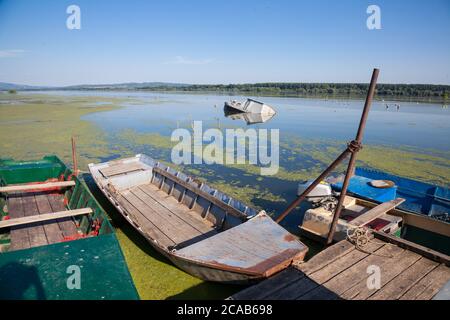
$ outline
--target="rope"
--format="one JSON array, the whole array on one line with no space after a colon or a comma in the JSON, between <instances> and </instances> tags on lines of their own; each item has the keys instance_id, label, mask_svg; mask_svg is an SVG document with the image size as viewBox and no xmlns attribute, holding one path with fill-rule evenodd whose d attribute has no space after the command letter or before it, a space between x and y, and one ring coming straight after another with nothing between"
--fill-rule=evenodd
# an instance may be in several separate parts
<instances>
[{"instance_id":1,"label":"rope","mask_svg":"<svg viewBox=\"0 0 450 320\"><path fill-rule=\"evenodd\" d=\"M369 251L365 247L370 243L381 245L386 245L384 244L392 245L384 242L378 242L373 240L374 236L373 235L368 228L360 227L354 227L353 229L349 228L346 231L346 235L347 233L346 239L350 242L354 244L357 249L368 254L378 255L384 257L393 258L394 256L392 254L388 255L378 254L380 253L375 253L375 250Z\"/></svg>"},{"instance_id":2,"label":"rope","mask_svg":"<svg viewBox=\"0 0 450 320\"><path fill-rule=\"evenodd\" d=\"M362 148L362 144L359 142L355 140L353 140L347 144L347 147L350 152L354 153L360 151Z\"/></svg>"}]
</instances>

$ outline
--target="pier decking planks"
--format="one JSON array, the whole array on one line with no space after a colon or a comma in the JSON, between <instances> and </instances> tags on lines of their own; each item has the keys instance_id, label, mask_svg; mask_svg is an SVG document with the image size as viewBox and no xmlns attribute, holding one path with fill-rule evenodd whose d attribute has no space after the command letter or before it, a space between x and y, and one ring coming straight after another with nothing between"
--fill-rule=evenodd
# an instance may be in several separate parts
<instances>
[{"instance_id":1,"label":"pier decking planks","mask_svg":"<svg viewBox=\"0 0 450 320\"><path fill-rule=\"evenodd\" d=\"M432 299L450 279L450 268L444 264L430 259L412 251L387 242L376 239L365 247L365 251L361 251L348 241L344 240L324 250L305 263L293 266L269 279L235 294L230 299L242 300L249 299L253 300L272 299L299 300L309 299L313 300L348 299L363 300L367 299L378 300L413 299L425 300ZM381 289L368 289L367 280L370 275L366 269L372 265L379 266L381 273Z\"/></svg>"},{"instance_id":2,"label":"pier decking planks","mask_svg":"<svg viewBox=\"0 0 450 320\"><path fill-rule=\"evenodd\" d=\"M60 242L64 240L64 236L71 236L77 233L77 229L71 218L62 218L60 219L50 220L43 222L34 223L27 225L17 226L11 227L10 234L11 245L9 251L19 250ZM7 204L9 214L12 219L66 210L63 201L64 195L50 192L25 192L27 193L14 192L8 196Z\"/></svg>"}]
</instances>

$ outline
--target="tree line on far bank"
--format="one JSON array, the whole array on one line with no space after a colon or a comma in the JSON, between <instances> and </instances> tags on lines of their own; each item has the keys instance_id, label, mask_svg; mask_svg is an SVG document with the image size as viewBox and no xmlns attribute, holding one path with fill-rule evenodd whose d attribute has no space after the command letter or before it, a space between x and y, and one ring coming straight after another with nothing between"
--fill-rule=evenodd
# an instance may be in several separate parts
<instances>
[{"instance_id":1,"label":"tree line on far bank","mask_svg":"<svg viewBox=\"0 0 450 320\"><path fill-rule=\"evenodd\" d=\"M202 91L228 93L251 93L265 95L269 95L328 96L347 96L351 97L358 96L363 96L367 94L368 84L352 83L258 83L254 84L229 84L227 85L219 84L191 85L172 87L173 86L139 87L140 90L162 91ZM446 85L414 84L377 84L377 97L402 97L406 98L411 97L415 98L439 100L447 101L450 90L450 86Z\"/></svg>"}]
</instances>

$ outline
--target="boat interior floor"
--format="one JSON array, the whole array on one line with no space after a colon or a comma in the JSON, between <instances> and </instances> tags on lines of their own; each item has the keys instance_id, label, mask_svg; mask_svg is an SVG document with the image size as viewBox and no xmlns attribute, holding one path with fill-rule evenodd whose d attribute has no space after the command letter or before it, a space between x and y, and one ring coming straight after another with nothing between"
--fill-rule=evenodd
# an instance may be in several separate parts
<instances>
[{"instance_id":1,"label":"boat interior floor","mask_svg":"<svg viewBox=\"0 0 450 320\"><path fill-rule=\"evenodd\" d=\"M175 255L186 260L195 260L205 265L221 268L234 268L242 272L257 275L269 275L288 265L293 259L302 258L307 250L304 245L295 241L295 237L291 235L268 216L264 214L255 217L246 222L225 230L215 228L213 223L185 204L149 182L150 183L135 186L117 193L118 204L124 208L130 220L144 233L164 247L169 250L176 249Z\"/></svg>"},{"instance_id":2,"label":"boat interior floor","mask_svg":"<svg viewBox=\"0 0 450 320\"><path fill-rule=\"evenodd\" d=\"M64 241L64 238L76 235L78 231L73 219L69 217L62 218L18 226L12 226L10 230L10 246L8 251L20 250ZM64 203L64 194L53 191L40 191L36 192L15 192L8 194L7 201L8 212L11 219L19 218L38 215L66 210Z\"/></svg>"},{"instance_id":3,"label":"boat interior floor","mask_svg":"<svg viewBox=\"0 0 450 320\"><path fill-rule=\"evenodd\" d=\"M144 233L157 241L164 247L170 249L174 247L181 248L207 238L217 233L217 231L212 223L198 215L187 206L180 204L174 197L169 195L153 184L149 183L147 184L139 185L122 192L118 197L118 201L121 206L126 209L130 216L129 218L137 223Z\"/></svg>"}]
</instances>

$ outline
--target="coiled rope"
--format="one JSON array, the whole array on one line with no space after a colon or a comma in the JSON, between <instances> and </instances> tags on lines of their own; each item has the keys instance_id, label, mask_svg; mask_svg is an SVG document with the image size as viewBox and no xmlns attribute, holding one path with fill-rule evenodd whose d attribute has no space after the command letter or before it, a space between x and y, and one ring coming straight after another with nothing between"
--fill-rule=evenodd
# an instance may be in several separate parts
<instances>
[{"instance_id":1,"label":"coiled rope","mask_svg":"<svg viewBox=\"0 0 450 320\"><path fill-rule=\"evenodd\" d=\"M384 242L378 242L373 240L374 236L373 235L368 228L360 227L356 227L354 228L348 228L346 231L346 239L350 242L354 244L357 249L368 254L378 255L384 257L392 258L395 257L391 254L387 255L376 253L374 249L371 251L367 250L366 246L370 243L381 245L386 245L384 244L392 245Z\"/></svg>"}]
</instances>

